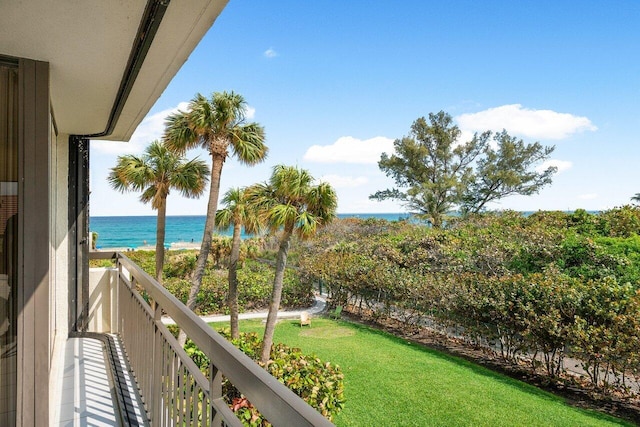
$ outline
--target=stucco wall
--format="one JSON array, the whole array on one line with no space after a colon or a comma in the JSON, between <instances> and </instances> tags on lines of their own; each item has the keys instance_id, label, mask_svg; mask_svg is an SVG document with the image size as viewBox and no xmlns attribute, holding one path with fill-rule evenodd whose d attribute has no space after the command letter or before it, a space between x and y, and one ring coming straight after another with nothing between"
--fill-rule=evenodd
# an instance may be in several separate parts
<instances>
[{"instance_id":1,"label":"stucco wall","mask_svg":"<svg viewBox=\"0 0 640 427\"><path fill-rule=\"evenodd\" d=\"M50 168L51 174L50 187L50 301L51 355L51 370L49 379L50 399L50 421L57 419L57 412L60 406L62 383L65 342L68 336L68 314L68 294L69 290L68 269L69 256L68 245L68 135L60 134L56 137L54 133L51 138L50 155Z\"/></svg>"},{"instance_id":2,"label":"stucco wall","mask_svg":"<svg viewBox=\"0 0 640 427\"><path fill-rule=\"evenodd\" d=\"M111 320L112 300L115 301L114 295L115 291L114 281L117 273L116 268L91 268L89 272L89 305L88 332L107 333L111 333Z\"/></svg>"}]
</instances>

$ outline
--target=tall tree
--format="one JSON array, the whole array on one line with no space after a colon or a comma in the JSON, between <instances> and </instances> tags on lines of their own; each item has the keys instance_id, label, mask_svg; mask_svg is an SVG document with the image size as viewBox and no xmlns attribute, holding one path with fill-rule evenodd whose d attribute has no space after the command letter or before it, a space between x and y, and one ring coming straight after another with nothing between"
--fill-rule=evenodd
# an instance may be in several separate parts
<instances>
[{"instance_id":1,"label":"tall tree","mask_svg":"<svg viewBox=\"0 0 640 427\"><path fill-rule=\"evenodd\" d=\"M490 144L492 132L488 131L474 135L470 142L463 143L459 141L461 132L447 113L441 111L435 114L429 113L429 123L424 117L416 120L412 125L410 135L394 142L395 153L391 155L383 153L379 162L380 169L388 176L393 178L397 187L377 192L369 197L376 200L393 199L403 201L409 209L428 219L436 229L441 227L446 213L456 207L467 213L475 213L484 210L487 203L515 194L526 195L534 194L550 183L557 168L552 166L536 172L535 167L548 158L555 147L545 147L537 142L529 144L510 136L505 130L494 135Z\"/></svg>"},{"instance_id":2,"label":"tall tree","mask_svg":"<svg viewBox=\"0 0 640 427\"><path fill-rule=\"evenodd\" d=\"M636 193L635 195L631 197L631 201L640 203L640 193Z\"/></svg>"},{"instance_id":3,"label":"tall tree","mask_svg":"<svg viewBox=\"0 0 640 427\"><path fill-rule=\"evenodd\" d=\"M538 193L545 186L551 184L553 174L557 172L557 167L550 166L538 172L534 167L547 159L555 147L544 147L538 142L527 144L510 135L504 130L493 136L494 144L486 144L483 155L478 159L473 176L462 197L461 204L461 211L469 213L477 213L483 210L487 203L515 194L522 195L530 195Z\"/></svg>"},{"instance_id":4,"label":"tall tree","mask_svg":"<svg viewBox=\"0 0 640 427\"><path fill-rule=\"evenodd\" d=\"M118 157L116 166L111 169L108 180L113 188L122 192L131 191L142 191L140 199L144 204L150 202L153 209L158 211L157 217L155 271L158 282L162 283L162 272L164 261L164 250L166 215L166 199L172 189L179 191L183 196L190 198L196 198L203 194L209 174L209 169L205 162L198 159L187 161L182 156L174 154L158 141L153 141L146 149L142 156L128 155Z\"/></svg>"},{"instance_id":5,"label":"tall tree","mask_svg":"<svg viewBox=\"0 0 640 427\"><path fill-rule=\"evenodd\" d=\"M247 122L246 118L247 104L242 96L233 92L217 92L209 99L199 93L191 100L186 111L180 111L167 117L164 141L171 151L182 154L189 149L200 147L208 151L212 160L209 198L203 238L196 266L192 278L192 284L186 306L193 310L201 286L202 278L208 257L214 229L219 193L221 172L225 161L230 154L234 154L239 162L248 165L254 165L263 161L266 157L268 149L264 142L265 138L263 127L254 122ZM184 342L185 338L182 333L180 341Z\"/></svg>"},{"instance_id":6,"label":"tall tree","mask_svg":"<svg viewBox=\"0 0 640 427\"><path fill-rule=\"evenodd\" d=\"M261 225L255 207L249 203L248 193L245 188L231 188L225 194L222 200L225 207L217 211L216 216L216 227L220 229L225 229L232 225L233 231L231 250L229 259L228 274L229 291L228 296L228 304L230 312L230 317L231 337L235 339L239 338L239 330L238 319L239 315L238 304L238 291L237 270L238 262L240 258L241 234L243 227L246 233L254 234L260 231Z\"/></svg>"},{"instance_id":7,"label":"tall tree","mask_svg":"<svg viewBox=\"0 0 640 427\"><path fill-rule=\"evenodd\" d=\"M295 234L304 239L313 235L318 228L325 225L334 219L337 205L337 197L333 188L327 183L320 183L314 186L314 178L305 170L290 166L278 165L273 170L271 177L267 183L254 185L248 189L250 201L259 211L262 219L271 232L280 232L279 247L276 260L276 269L271 300L268 313L261 352L261 360L264 364L269 360L277 316L280 304L285 270L291 237Z\"/></svg>"},{"instance_id":8,"label":"tall tree","mask_svg":"<svg viewBox=\"0 0 640 427\"><path fill-rule=\"evenodd\" d=\"M488 132L474 136L470 142L458 143L461 133L449 114L442 111L435 114L430 112L428 122L423 116L412 123L410 135L394 141L395 154L390 155L383 153L378 164L380 169L388 176L393 178L397 187L377 192L369 197L376 200L395 199L404 202L409 209L420 214L431 222L435 228L441 227L445 214L458 203L463 192L472 176L472 163L485 147L490 136Z\"/></svg>"}]
</instances>

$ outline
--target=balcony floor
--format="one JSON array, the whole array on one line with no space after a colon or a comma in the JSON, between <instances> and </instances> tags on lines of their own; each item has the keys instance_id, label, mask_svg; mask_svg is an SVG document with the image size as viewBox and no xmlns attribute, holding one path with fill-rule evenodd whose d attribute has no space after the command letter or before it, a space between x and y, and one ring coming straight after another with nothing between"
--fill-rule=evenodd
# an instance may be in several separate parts
<instances>
[{"instance_id":1,"label":"balcony floor","mask_svg":"<svg viewBox=\"0 0 640 427\"><path fill-rule=\"evenodd\" d=\"M127 366L117 337L111 337L115 354L112 360L106 349L107 345L100 339L85 337L80 338L69 338L66 344L61 403L58 426L70 427L95 426L120 426L124 417L126 425L148 425L136 389L132 384L128 369L122 367ZM115 385L114 375L118 375L123 386ZM123 406L125 412L122 417L117 410ZM120 387L121 391L116 393L116 387Z\"/></svg>"}]
</instances>

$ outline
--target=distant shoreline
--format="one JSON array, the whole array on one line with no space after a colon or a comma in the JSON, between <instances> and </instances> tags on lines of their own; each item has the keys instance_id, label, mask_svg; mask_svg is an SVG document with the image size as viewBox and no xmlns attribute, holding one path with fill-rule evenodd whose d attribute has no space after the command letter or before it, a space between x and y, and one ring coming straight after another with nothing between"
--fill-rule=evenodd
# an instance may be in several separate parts
<instances>
[{"instance_id":1,"label":"distant shoreline","mask_svg":"<svg viewBox=\"0 0 640 427\"><path fill-rule=\"evenodd\" d=\"M144 246L132 247L98 247L95 251L102 252L117 252L140 251L155 251L156 248L155 245L142 245ZM169 250L199 250L201 247L201 242L175 242L170 244L167 248Z\"/></svg>"},{"instance_id":2,"label":"distant shoreline","mask_svg":"<svg viewBox=\"0 0 640 427\"><path fill-rule=\"evenodd\" d=\"M96 243L101 250L111 250L116 249L124 251L136 249L141 250L155 250L156 232L156 216L119 216L113 217L91 216L89 220L91 232L97 233L98 237ZM181 216L175 216L167 215L166 222L165 246L173 250L184 249L199 249L202 241L206 216L201 215ZM409 215L403 213L371 214L357 213L359 214L338 214L338 218L374 218L395 221L405 218ZM224 230L217 230L217 234L223 236L232 236L234 230L230 227ZM241 236L243 239L253 237L243 232Z\"/></svg>"},{"instance_id":3,"label":"distant shoreline","mask_svg":"<svg viewBox=\"0 0 640 427\"><path fill-rule=\"evenodd\" d=\"M353 213L355 212L336 213L339 218L346 218L353 217L358 218L363 217L394 216L407 217L413 215L408 212L385 212L381 213L361 212ZM91 214L89 218L157 218L157 215L150 214L148 215L95 215ZM167 215L167 218L206 218L206 215L201 214L199 215Z\"/></svg>"},{"instance_id":4,"label":"distant shoreline","mask_svg":"<svg viewBox=\"0 0 640 427\"><path fill-rule=\"evenodd\" d=\"M156 230L156 216L123 216L109 217L91 216L90 221L90 230L98 234L97 246L102 251L117 250L124 252L134 250L155 250ZM188 249L195 250L200 249L206 217L198 214L190 216L167 216L165 242L165 246L172 250ZM338 218L379 219L391 221L405 220L411 216L407 213L400 212L383 214L367 213L359 213L337 214ZM217 234L223 236L231 236L233 231L231 227L224 230L218 230ZM525 216L532 215L534 211L519 212ZM243 239L253 237L243 232L241 236Z\"/></svg>"}]
</instances>

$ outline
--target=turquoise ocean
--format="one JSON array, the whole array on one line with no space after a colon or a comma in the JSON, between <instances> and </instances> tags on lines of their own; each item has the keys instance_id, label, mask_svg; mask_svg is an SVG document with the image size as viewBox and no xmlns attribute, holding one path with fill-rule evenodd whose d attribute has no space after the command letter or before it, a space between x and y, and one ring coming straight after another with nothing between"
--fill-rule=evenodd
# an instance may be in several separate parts
<instances>
[{"instance_id":1,"label":"turquoise ocean","mask_svg":"<svg viewBox=\"0 0 640 427\"><path fill-rule=\"evenodd\" d=\"M90 221L90 231L98 233L97 248L136 248L147 245L155 245L156 235L156 216L91 216ZM165 243L167 247L174 243L196 243L201 241L204 229L205 216L166 216L166 232ZM374 214L358 213L360 214L338 214L338 218L374 218L395 221L408 218L408 213L396 213ZM232 235L232 229L217 232L223 235Z\"/></svg>"}]
</instances>

